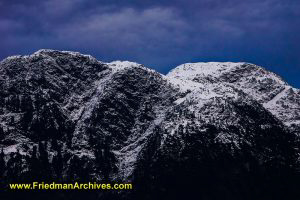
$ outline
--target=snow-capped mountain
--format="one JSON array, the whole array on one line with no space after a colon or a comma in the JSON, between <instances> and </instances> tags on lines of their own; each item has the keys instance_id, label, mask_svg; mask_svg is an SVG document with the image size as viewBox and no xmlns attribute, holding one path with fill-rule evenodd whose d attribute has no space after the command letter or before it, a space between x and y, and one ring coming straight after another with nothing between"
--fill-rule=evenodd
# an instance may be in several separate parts
<instances>
[{"instance_id":1,"label":"snow-capped mountain","mask_svg":"<svg viewBox=\"0 0 300 200\"><path fill-rule=\"evenodd\" d=\"M300 122L300 90L292 87L277 75L256 65L248 63L234 63L226 62L224 63L211 62L207 63L189 63L181 65L172 70L166 77L169 77L171 82L177 82L173 79L178 79L184 82L193 82L192 84L185 84L189 89L193 90L193 88L198 87L194 82L200 83L200 87L207 87L208 84L224 85L225 84L240 90L249 95L264 106L268 110L288 126L299 126Z\"/></svg>"},{"instance_id":2,"label":"snow-capped mountain","mask_svg":"<svg viewBox=\"0 0 300 200\"><path fill-rule=\"evenodd\" d=\"M255 65L247 63L189 63L178 66L165 76L140 64L126 61L102 62L88 55L73 52L49 50L41 50L29 56L12 56L0 62L0 145L3 149L0 158L0 173L8 183L14 181L46 180L67 181L112 181L135 182L136 190L128 194L112 192L113 198L128 199L180 199L197 193L199 199L218 199L223 196L227 199L241 199L247 194L250 199L269 199L280 198L284 193L288 196L297 195L296 187L300 182L298 171L298 148L300 116L300 90L292 87L275 74ZM97 193L97 198L108 199L112 196L102 196Z\"/></svg>"}]
</instances>

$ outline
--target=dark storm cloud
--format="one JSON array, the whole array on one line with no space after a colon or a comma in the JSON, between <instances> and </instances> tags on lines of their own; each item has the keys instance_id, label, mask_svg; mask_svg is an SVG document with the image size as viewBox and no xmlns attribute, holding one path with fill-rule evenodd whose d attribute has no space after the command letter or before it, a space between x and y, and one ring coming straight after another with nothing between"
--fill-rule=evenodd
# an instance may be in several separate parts
<instances>
[{"instance_id":1,"label":"dark storm cloud","mask_svg":"<svg viewBox=\"0 0 300 200\"><path fill-rule=\"evenodd\" d=\"M167 72L170 68L185 62L208 61L245 61L263 65L280 74L292 84L299 87L300 65L299 48L300 15L299 17L300 3L296 1L262 0L243 1L231 0L197 0L152 1L148 0L140 1L136 0L126 1L106 0L102 1L90 0L55 0L41 1L37 0L17 1L0 1L0 58L15 54L29 54L41 48L48 48L66 50L73 50L91 54L101 60L106 61L117 59L133 60L148 65L162 72Z\"/></svg>"}]
</instances>

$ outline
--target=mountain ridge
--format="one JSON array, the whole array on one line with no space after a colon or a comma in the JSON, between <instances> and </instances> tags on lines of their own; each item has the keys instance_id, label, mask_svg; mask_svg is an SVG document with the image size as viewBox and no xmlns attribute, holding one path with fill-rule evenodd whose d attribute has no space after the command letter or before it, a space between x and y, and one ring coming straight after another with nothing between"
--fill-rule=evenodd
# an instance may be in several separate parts
<instances>
[{"instance_id":1,"label":"mountain ridge","mask_svg":"<svg viewBox=\"0 0 300 200\"><path fill-rule=\"evenodd\" d=\"M226 187L229 197L236 198L234 193L228 192L240 187L239 182L249 186L244 177L256 176L255 183L261 182L261 173L270 170L267 179L275 181L272 187L279 187L276 182L292 180L298 176L298 150L300 111L300 90L291 87L278 76L258 66L248 63L189 63L178 66L165 76L140 64L127 61L101 62L91 56L69 51L41 50L29 56L14 56L0 62L0 147L4 149L5 168L0 174L6 178L8 182L33 177L44 178L33 170L38 166L48 169L43 173L55 180L66 181L82 180L107 181L131 181L137 184L137 192L132 194L142 198L151 196L154 190L163 195L169 195L165 191L178 191L179 188L166 186L175 183L200 181L216 181L225 177L214 190L221 191ZM208 184L204 193L199 196L204 199L215 186ZM260 184L259 191L271 196L269 189ZM152 184L152 188L144 188L144 184ZM36 157L43 162L32 161ZM278 172L285 173L284 179ZM18 169L17 164L24 167ZM229 186L226 181L233 182ZM62 166L59 171L56 166ZM178 180L173 179L178 175Z\"/></svg>"}]
</instances>

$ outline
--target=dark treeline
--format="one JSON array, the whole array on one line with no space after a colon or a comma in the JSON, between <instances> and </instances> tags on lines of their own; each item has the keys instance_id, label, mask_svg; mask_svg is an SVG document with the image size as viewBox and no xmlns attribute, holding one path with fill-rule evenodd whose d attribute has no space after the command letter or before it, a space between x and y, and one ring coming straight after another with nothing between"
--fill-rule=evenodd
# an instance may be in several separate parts
<instances>
[{"instance_id":1,"label":"dark treeline","mask_svg":"<svg viewBox=\"0 0 300 200\"><path fill-rule=\"evenodd\" d=\"M149 141L147 150L142 152L143 156L140 160L134 175L134 184L137 188L136 192L132 194L129 199L181 199L201 199L205 200L234 199L242 199L249 200L258 199L264 200L299 199L300 195L300 175L297 167L297 161L298 157L295 150L294 135L283 133L281 129L272 128L269 133L264 132L260 130L255 130L255 140L263 148L250 146L247 142L241 142L239 149L237 150L233 148L233 143L224 144L215 142L215 138L220 131L216 126L209 125L196 128L188 123L185 129L180 125L178 129L179 134L165 138L164 146L155 152L151 150L160 147L159 133L164 131L158 129ZM185 144L180 143L181 138L175 140L172 137L184 137ZM238 134L240 130L232 128L231 132ZM271 149L277 149L277 151L268 151ZM282 137L290 137L288 140ZM205 127L206 131L202 131ZM269 158L266 162L265 158Z\"/></svg>"},{"instance_id":2,"label":"dark treeline","mask_svg":"<svg viewBox=\"0 0 300 200\"><path fill-rule=\"evenodd\" d=\"M115 161L114 155L111 151L107 142L97 142L94 154L96 157L94 162L84 156L82 157L68 153L63 150L65 144L57 140L49 140L47 141L41 141L36 145L34 145L30 154L31 155L23 155L19 150L18 151L7 154L6 156L2 148L0 155L0 168L1 188L0 195L1 199L8 199L12 196L16 199L54 199L81 199L83 194L86 197L90 199L95 198L104 198L103 195L107 197L113 195L108 192L103 193L98 191L51 191L33 190L35 191L26 190L18 191L9 189L9 183L28 183L39 182L50 183L54 182L59 183L85 183L90 182L107 183L111 183L111 175L115 169L114 165Z\"/></svg>"}]
</instances>

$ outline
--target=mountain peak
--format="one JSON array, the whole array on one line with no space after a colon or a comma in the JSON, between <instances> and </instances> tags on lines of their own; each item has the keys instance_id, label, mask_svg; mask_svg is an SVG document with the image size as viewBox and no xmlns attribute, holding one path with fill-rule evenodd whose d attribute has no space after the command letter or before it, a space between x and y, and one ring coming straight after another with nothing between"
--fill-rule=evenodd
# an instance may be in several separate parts
<instances>
[{"instance_id":1,"label":"mountain peak","mask_svg":"<svg viewBox=\"0 0 300 200\"><path fill-rule=\"evenodd\" d=\"M248 63L240 62L198 62L196 63L187 63L179 65L168 73L167 76L179 76L177 75L188 77L191 79L200 74L204 76L209 75L217 75L231 70L237 67Z\"/></svg>"},{"instance_id":2,"label":"mountain peak","mask_svg":"<svg viewBox=\"0 0 300 200\"><path fill-rule=\"evenodd\" d=\"M180 65L167 74L167 78L175 85L176 85L183 91L191 90L191 91L195 90L213 88L216 86L227 86L232 87L248 95L253 99L263 104L263 106L287 125L296 124L300 124L299 115L299 90L292 87L280 77L274 73L254 64L241 62L236 63L230 62L209 62L207 63L188 63Z\"/></svg>"},{"instance_id":3,"label":"mountain peak","mask_svg":"<svg viewBox=\"0 0 300 200\"><path fill-rule=\"evenodd\" d=\"M69 51L64 51L48 49L41 49L37 51L32 54L31 56L39 56L43 55L50 56L55 56L66 55L78 57L85 57L91 59L89 60L93 60L96 61L96 59L92 56L87 54L83 54L79 52ZM97 59L98 63L99 61Z\"/></svg>"},{"instance_id":4,"label":"mountain peak","mask_svg":"<svg viewBox=\"0 0 300 200\"><path fill-rule=\"evenodd\" d=\"M111 68L113 70L117 71L127 69L133 67L138 67L142 66L142 65L135 62L127 61L123 61L117 60L109 63L107 63Z\"/></svg>"},{"instance_id":5,"label":"mountain peak","mask_svg":"<svg viewBox=\"0 0 300 200\"><path fill-rule=\"evenodd\" d=\"M48 49L39 49L39 50L33 53L33 55L46 54L44 53L54 52L58 50Z\"/></svg>"}]
</instances>

